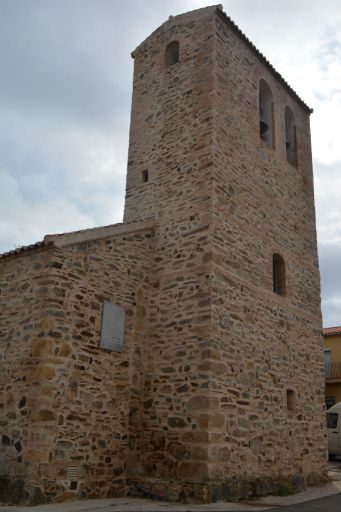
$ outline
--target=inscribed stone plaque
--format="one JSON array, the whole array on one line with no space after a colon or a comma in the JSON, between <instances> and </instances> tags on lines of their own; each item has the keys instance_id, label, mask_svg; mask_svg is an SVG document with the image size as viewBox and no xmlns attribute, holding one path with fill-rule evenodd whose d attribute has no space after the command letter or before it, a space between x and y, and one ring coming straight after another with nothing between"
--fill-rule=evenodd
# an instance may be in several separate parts
<instances>
[{"instance_id":1,"label":"inscribed stone plaque","mask_svg":"<svg viewBox=\"0 0 341 512\"><path fill-rule=\"evenodd\" d=\"M122 306L105 301L103 304L102 325L101 334L100 347L112 351L121 352L123 347L124 331L125 310Z\"/></svg>"}]
</instances>

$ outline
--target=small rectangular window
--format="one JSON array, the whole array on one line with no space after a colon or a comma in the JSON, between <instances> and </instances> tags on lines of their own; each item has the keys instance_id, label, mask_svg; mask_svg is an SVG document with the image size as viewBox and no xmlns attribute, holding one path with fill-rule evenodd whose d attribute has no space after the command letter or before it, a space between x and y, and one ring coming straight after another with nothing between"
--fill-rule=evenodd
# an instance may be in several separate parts
<instances>
[{"instance_id":1,"label":"small rectangular window","mask_svg":"<svg viewBox=\"0 0 341 512\"><path fill-rule=\"evenodd\" d=\"M334 396L326 396L325 401L326 406L327 410L332 407L332 406L336 404L336 397Z\"/></svg>"},{"instance_id":2,"label":"small rectangular window","mask_svg":"<svg viewBox=\"0 0 341 512\"><path fill-rule=\"evenodd\" d=\"M337 428L338 420L338 414L336 413L327 413L327 428L335 429Z\"/></svg>"},{"instance_id":3,"label":"small rectangular window","mask_svg":"<svg viewBox=\"0 0 341 512\"><path fill-rule=\"evenodd\" d=\"M148 170L144 170L143 172L142 170L142 182L144 183L148 182Z\"/></svg>"},{"instance_id":4,"label":"small rectangular window","mask_svg":"<svg viewBox=\"0 0 341 512\"><path fill-rule=\"evenodd\" d=\"M76 491L78 487L78 481L70 481L70 490Z\"/></svg>"},{"instance_id":5,"label":"small rectangular window","mask_svg":"<svg viewBox=\"0 0 341 512\"><path fill-rule=\"evenodd\" d=\"M278 254L273 254L273 290L275 294L281 295L285 295L286 288L285 265L284 259Z\"/></svg>"},{"instance_id":6,"label":"small rectangular window","mask_svg":"<svg viewBox=\"0 0 341 512\"><path fill-rule=\"evenodd\" d=\"M179 62L179 43L178 41L174 41L167 45L165 56L165 66L168 67Z\"/></svg>"},{"instance_id":7,"label":"small rectangular window","mask_svg":"<svg viewBox=\"0 0 341 512\"><path fill-rule=\"evenodd\" d=\"M123 350L124 333L125 310L122 306L106 301L103 304L102 323L101 332L100 347L111 351L120 352Z\"/></svg>"}]
</instances>

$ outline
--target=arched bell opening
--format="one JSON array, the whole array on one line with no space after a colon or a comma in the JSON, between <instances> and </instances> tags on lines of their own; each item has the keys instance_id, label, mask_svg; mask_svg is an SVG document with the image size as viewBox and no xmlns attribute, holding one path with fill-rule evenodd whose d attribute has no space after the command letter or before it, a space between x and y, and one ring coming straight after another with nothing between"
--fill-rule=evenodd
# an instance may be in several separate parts
<instances>
[{"instance_id":1,"label":"arched bell opening","mask_svg":"<svg viewBox=\"0 0 341 512\"><path fill-rule=\"evenodd\" d=\"M261 138L270 148L274 148L274 105L272 92L265 80L261 79L259 83L259 133Z\"/></svg>"},{"instance_id":2,"label":"arched bell opening","mask_svg":"<svg viewBox=\"0 0 341 512\"><path fill-rule=\"evenodd\" d=\"M290 107L286 106L285 111L285 139L286 153L287 161L293 165L297 167L297 141L295 120L294 115Z\"/></svg>"},{"instance_id":3,"label":"arched bell opening","mask_svg":"<svg viewBox=\"0 0 341 512\"><path fill-rule=\"evenodd\" d=\"M165 57L165 66L168 67L174 64L179 62L179 43L178 41L174 41L170 43L169 43L167 47L166 46Z\"/></svg>"}]
</instances>

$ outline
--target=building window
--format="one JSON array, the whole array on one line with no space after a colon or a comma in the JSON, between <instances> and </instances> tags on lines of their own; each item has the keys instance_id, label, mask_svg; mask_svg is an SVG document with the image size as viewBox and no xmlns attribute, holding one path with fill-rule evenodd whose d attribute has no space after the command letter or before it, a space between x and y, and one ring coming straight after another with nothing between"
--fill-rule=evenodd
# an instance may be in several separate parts
<instances>
[{"instance_id":1,"label":"building window","mask_svg":"<svg viewBox=\"0 0 341 512\"><path fill-rule=\"evenodd\" d=\"M333 429L337 429L338 423L338 416L340 416L336 413L327 413L327 428Z\"/></svg>"},{"instance_id":2,"label":"building window","mask_svg":"<svg viewBox=\"0 0 341 512\"><path fill-rule=\"evenodd\" d=\"M297 167L297 136L294 115L290 107L286 106L285 111L285 137L286 153L287 161L296 167Z\"/></svg>"},{"instance_id":3,"label":"building window","mask_svg":"<svg viewBox=\"0 0 341 512\"><path fill-rule=\"evenodd\" d=\"M167 46L165 54L165 63L166 67L168 67L174 64L179 62L179 42L177 41L173 41Z\"/></svg>"},{"instance_id":4,"label":"building window","mask_svg":"<svg viewBox=\"0 0 341 512\"><path fill-rule=\"evenodd\" d=\"M280 295L285 295L286 289L285 263L282 257L278 254L273 254L273 292Z\"/></svg>"},{"instance_id":5,"label":"building window","mask_svg":"<svg viewBox=\"0 0 341 512\"><path fill-rule=\"evenodd\" d=\"M100 346L100 347L111 351L120 352L123 350L124 333L125 310L122 306L106 301L103 304Z\"/></svg>"},{"instance_id":6,"label":"building window","mask_svg":"<svg viewBox=\"0 0 341 512\"><path fill-rule=\"evenodd\" d=\"M148 182L149 177L148 172L148 170L143 170L142 173L142 182L144 183Z\"/></svg>"},{"instance_id":7,"label":"building window","mask_svg":"<svg viewBox=\"0 0 341 512\"><path fill-rule=\"evenodd\" d=\"M325 399L325 403L327 411L331 407L336 404L336 397L334 396L326 396Z\"/></svg>"},{"instance_id":8,"label":"building window","mask_svg":"<svg viewBox=\"0 0 341 512\"><path fill-rule=\"evenodd\" d=\"M295 412L296 408L296 398L295 393L293 390L289 389L287 389L287 411L290 412Z\"/></svg>"},{"instance_id":9,"label":"building window","mask_svg":"<svg viewBox=\"0 0 341 512\"><path fill-rule=\"evenodd\" d=\"M270 88L265 80L261 79L259 83L259 131L261 139L266 143L269 148L274 148L274 142L275 138L274 133L274 107L273 96Z\"/></svg>"}]
</instances>

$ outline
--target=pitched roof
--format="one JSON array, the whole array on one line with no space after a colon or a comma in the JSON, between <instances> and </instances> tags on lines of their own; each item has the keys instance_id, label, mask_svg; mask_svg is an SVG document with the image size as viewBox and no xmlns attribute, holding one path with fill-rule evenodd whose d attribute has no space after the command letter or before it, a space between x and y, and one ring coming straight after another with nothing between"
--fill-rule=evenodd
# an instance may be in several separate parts
<instances>
[{"instance_id":1,"label":"pitched roof","mask_svg":"<svg viewBox=\"0 0 341 512\"><path fill-rule=\"evenodd\" d=\"M0 254L0 259L13 256L21 255L38 249L42 249L54 247L58 247L96 240L113 236L124 235L151 230L155 227L155 223L154 219L143 219L136 221L126 222L79 230L71 232L62 233L51 235L45 235L44 239L34 244L19 247L13 250Z\"/></svg>"},{"instance_id":2,"label":"pitched roof","mask_svg":"<svg viewBox=\"0 0 341 512\"><path fill-rule=\"evenodd\" d=\"M341 336L341 326L337 326L333 327L323 328L323 334L324 336L329 335L335 335L340 334Z\"/></svg>"},{"instance_id":3,"label":"pitched roof","mask_svg":"<svg viewBox=\"0 0 341 512\"><path fill-rule=\"evenodd\" d=\"M141 220L113 224L79 230L71 232L49 235L45 235L44 239L44 243L52 243L58 247L80 243L108 237L149 230L156 226L154 219L139 219Z\"/></svg>"},{"instance_id":4,"label":"pitched roof","mask_svg":"<svg viewBox=\"0 0 341 512\"><path fill-rule=\"evenodd\" d=\"M49 241L49 242L40 241L38 242L30 245L17 247L17 248L7 252L0 254L0 259L12 256L19 255L33 251L37 249L50 247L54 245L54 243Z\"/></svg>"},{"instance_id":5,"label":"pitched roof","mask_svg":"<svg viewBox=\"0 0 341 512\"><path fill-rule=\"evenodd\" d=\"M240 39L244 41L251 50L280 82L291 96L293 96L296 100L308 113L312 113L313 111L298 95L290 85L286 81L281 75L272 65L266 58L257 48L247 37L233 21L229 16L227 16L220 5L216 5L216 11L218 14L233 31L238 35Z\"/></svg>"}]
</instances>

